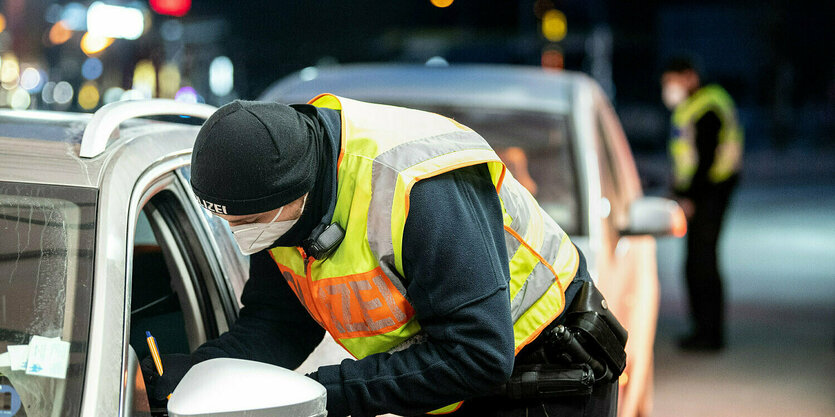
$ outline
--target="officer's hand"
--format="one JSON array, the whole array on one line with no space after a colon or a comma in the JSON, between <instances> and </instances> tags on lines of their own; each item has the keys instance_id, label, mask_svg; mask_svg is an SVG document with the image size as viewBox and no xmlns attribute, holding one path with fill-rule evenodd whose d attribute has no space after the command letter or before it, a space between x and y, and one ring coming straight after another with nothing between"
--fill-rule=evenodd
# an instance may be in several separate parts
<instances>
[{"instance_id":1,"label":"officer's hand","mask_svg":"<svg viewBox=\"0 0 835 417\"><path fill-rule=\"evenodd\" d=\"M149 356L142 360L140 364L148 395L152 404L165 402L167 398L173 391L194 363L191 356L186 354L168 354L166 355L161 355L161 359L163 367L163 374L161 377L157 371L152 357Z\"/></svg>"}]
</instances>

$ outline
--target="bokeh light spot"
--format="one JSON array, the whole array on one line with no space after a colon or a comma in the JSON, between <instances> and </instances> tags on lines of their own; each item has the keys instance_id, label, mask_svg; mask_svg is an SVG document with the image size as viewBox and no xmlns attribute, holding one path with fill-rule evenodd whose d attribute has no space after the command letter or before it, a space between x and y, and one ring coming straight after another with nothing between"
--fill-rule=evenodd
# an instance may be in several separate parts
<instances>
[{"instance_id":1,"label":"bokeh light spot","mask_svg":"<svg viewBox=\"0 0 835 417\"><path fill-rule=\"evenodd\" d=\"M28 67L21 72L20 79L20 86L24 89L28 91L35 91L42 83L41 74L36 68L32 67Z\"/></svg>"},{"instance_id":2,"label":"bokeh light spot","mask_svg":"<svg viewBox=\"0 0 835 417\"><path fill-rule=\"evenodd\" d=\"M51 104L55 102L54 97L54 89L57 83L51 82L47 82L44 86L41 92L41 96L44 103Z\"/></svg>"},{"instance_id":3,"label":"bokeh light spot","mask_svg":"<svg viewBox=\"0 0 835 417\"><path fill-rule=\"evenodd\" d=\"M67 28L71 30L84 30L86 22L87 7L77 2L73 2L65 5L61 14L61 21L63 21Z\"/></svg>"},{"instance_id":4,"label":"bokeh light spot","mask_svg":"<svg viewBox=\"0 0 835 417\"><path fill-rule=\"evenodd\" d=\"M168 15L179 17L183 16L191 9L191 0L150 0L149 3L152 9L159 14Z\"/></svg>"},{"instance_id":5,"label":"bokeh light spot","mask_svg":"<svg viewBox=\"0 0 835 417\"><path fill-rule=\"evenodd\" d=\"M59 45L64 43L68 41L72 36L72 31L68 27L64 21L58 21L50 28L48 36L50 41L53 45Z\"/></svg>"},{"instance_id":6,"label":"bokeh light spot","mask_svg":"<svg viewBox=\"0 0 835 417\"><path fill-rule=\"evenodd\" d=\"M93 80L97 79L102 75L103 69L103 65L101 61L97 58L89 58L84 61L81 69L82 75L85 79L89 80Z\"/></svg>"},{"instance_id":7,"label":"bokeh light spot","mask_svg":"<svg viewBox=\"0 0 835 417\"><path fill-rule=\"evenodd\" d=\"M220 56L213 59L210 65L209 74L209 80L210 88L213 94L219 97L223 97L227 95L232 91L234 84L234 67L232 62L227 56Z\"/></svg>"},{"instance_id":8,"label":"bokeh light spot","mask_svg":"<svg viewBox=\"0 0 835 417\"><path fill-rule=\"evenodd\" d=\"M78 96L78 103L83 109L88 110L95 108L98 104L100 96L99 90L93 82L86 82L79 91Z\"/></svg>"},{"instance_id":9,"label":"bokeh light spot","mask_svg":"<svg viewBox=\"0 0 835 417\"><path fill-rule=\"evenodd\" d=\"M122 95L125 91L119 87L112 87L105 90L103 97L103 103L106 104L112 103L120 100Z\"/></svg>"},{"instance_id":10,"label":"bokeh light spot","mask_svg":"<svg viewBox=\"0 0 835 417\"><path fill-rule=\"evenodd\" d=\"M567 23L565 15L560 11L553 9L545 13L542 20L542 33L548 41L556 42L565 38L567 31Z\"/></svg>"},{"instance_id":11,"label":"bokeh light spot","mask_svg":"<svg viewBox=\"0 0 835 417\"><path fill-rule=\"evenodd\" d=\"M302 81L310 81L316 79L318 76L318 69L315 67L306 67L300 71L299 76Z\"/></svg>"},{"instance_id":12,"label":"bokeh light spot","mask_svg":"<svg viewBox=\"0 0 835 417\"><path fill-rule=\"evenodd\" d=\"M430 0L432 4L433 5L439 8L445 8L451 5L454 1L455 0Z\"/></svg>"},{"instance_id":13,"label":"bokeh light spot","mask_svg":"<svg viewBox=\"0 0 835 417\"><path fill-rule=\"evenodd\" d=\"M173 62L168 62L161 67L158 77L159 79L159 96L165 98L173 98L180 86L181 76L179 68L177 64Z\"/></svg>"},{"instance_id":14,"label":"bokeh light spot","mask_svg":"<svg viewBox=\"0 0 835 417\"><path fill-rule=\"evenodd\" d=\"M147 59L138 61L134 71L132 89L143 93L144 98L150 98L155 96L156 92L156 69L152 61Z\"/></svg>"},{"instance_id":15,"label":"bokeh light spot","mask_svg":"<svg viewBox=\"0 0 835 417\"><path fill-rule=\"evenodd\" d=\"M175 101L183 102L188 103L198 103L198 95L196 91L193 87L189 86L184 86L178 90L175 96Z\"/></svg>"},{"instance_id":16,"label":"bokeh light spot","mask_svg":"<svg viewBox=\"0 0 835 417\"><path fill-rule=\"evenodd\" d=\"M17 110L22 110L28 108L31 102L30 94L25 90L21 88L17 88L12 92L10 97L9 102L11 108Z\"/></svg>"},{"instance_id":17,"label":"bokeh light spot","mask_svg":"<svg viewBox=\"0 0 835 417\"><path fill-rule=\"evenodd\" d=\"M113 43L113 39L105 37L94 35L88 32L84 34L81 40L81 48L84 53L89 56L95 55L101 52L108 47Z\"/></svg>"},{"instance_id":18,"label":"bokeh light spot","mask_svg":"<svg viewBox=\"0 0 835 417\"><path fill-rule=\"evenodd\" d=\"M72 99L74 92L73 88L69 83L65 81L61 81L56 84L52 92L52 95L55 102L59 104L65 104L69 103Z\"/></svg>"}]
</instances>

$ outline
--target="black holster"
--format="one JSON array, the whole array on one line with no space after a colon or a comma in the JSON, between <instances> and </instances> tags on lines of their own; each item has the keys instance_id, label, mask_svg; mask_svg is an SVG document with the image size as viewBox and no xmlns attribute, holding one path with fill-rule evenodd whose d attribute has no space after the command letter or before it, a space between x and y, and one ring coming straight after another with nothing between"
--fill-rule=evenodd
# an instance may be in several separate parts
<instances>
[{"instance_id":1,"label":"black holster","mask_svg":"<svg viewBox=\"0 0 835 417\"><path fill-rule=\"evenodd\" d=\"M594 385L616 380L624 370L626 362L625 348L627 333L611 312L603 296L592 282L585 282L560 320L547 328L532 345L523 350L524 358L518 357L511 378L500 390L503 396L513 399L549 398L571 395L586 395L591 393Z\"/></svg>"}]
</instances>

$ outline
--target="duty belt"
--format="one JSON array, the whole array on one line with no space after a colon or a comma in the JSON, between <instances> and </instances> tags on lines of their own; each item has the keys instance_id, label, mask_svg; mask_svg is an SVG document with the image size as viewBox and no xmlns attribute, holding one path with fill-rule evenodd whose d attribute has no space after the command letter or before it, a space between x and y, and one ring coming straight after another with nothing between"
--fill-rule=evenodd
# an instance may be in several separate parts
<instances>
[{"instance_id":1,"label":"duty belt","mask_svg":"<svg viewBox=\"0 0 835 417\"><path fill-rule=\"evenodd\" d=\"M592 282L585 282L559 323L554 323L545 331L521 360L517 362L509 381L499 389L498 394L513 399L547 398L574 395L587 395L592 392L594 385L613 381L619 377L625 368L626 360L625 348L627 333L611 312L603 296Z\"/></svg>"}]
</instances>

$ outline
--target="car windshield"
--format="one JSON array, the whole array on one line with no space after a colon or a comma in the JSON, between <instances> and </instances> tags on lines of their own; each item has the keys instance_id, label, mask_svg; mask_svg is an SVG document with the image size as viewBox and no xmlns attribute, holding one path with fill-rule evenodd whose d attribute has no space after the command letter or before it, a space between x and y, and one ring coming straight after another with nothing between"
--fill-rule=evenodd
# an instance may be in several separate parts
<instances>
[{"instance_id":1,"label":"car windshield","mask_svg":"<svg viewBox=\"0 0 835 417\"><path fill-rule=\"evenodd\" d=\"M96 205L97 190L85 188L4 182L0 181L0 395L0 416L6 409L11 415L40 416L72 416L79 414L86 358L91 301Z\"/></svg>"},{"instance_id":2,"label":"car windshield","mask_svg":"<svg viewBox=\"0 0 835 417\"><path fill-rule=\"evenodd\" d=\"M545 211L570 235L580 234L582 221L576 181L576 173L572 150L571 131L567 116L553 113L492 108L406 105L434 112L451 118L473 129L486 139L502 159L513 176L534 195Z\"/></svg>"}]
</instances>

